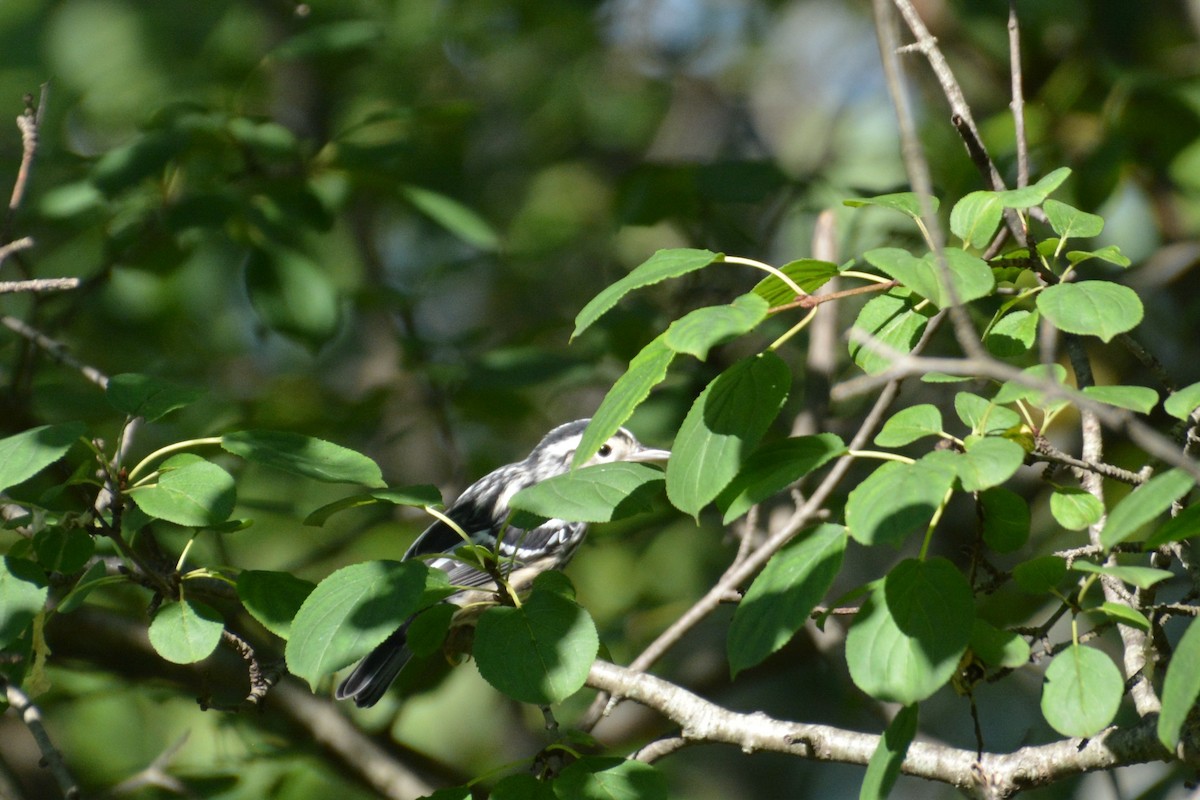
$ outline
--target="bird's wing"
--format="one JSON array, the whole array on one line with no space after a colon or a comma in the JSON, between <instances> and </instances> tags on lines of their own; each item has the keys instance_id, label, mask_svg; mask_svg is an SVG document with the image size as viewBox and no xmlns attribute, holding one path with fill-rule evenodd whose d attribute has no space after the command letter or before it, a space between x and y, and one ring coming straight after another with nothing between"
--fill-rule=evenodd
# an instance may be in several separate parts
<instances>
[{"instance_id":1,"label":"bird's wing","mask_svg":"<svg viewBox=\"0 0 1200 800\"><path fill-rule=\"evenodd\" d=\"M429 566L443 570L448 574L450 585L467 586L485 586L493 584L492 577L487 573L454 557L454 553L466 543L462 535L442 520L437 520L418 537L404 554L404 559L422 558ZM472 543L494 550L496 534L494 516L489 504L476 502L473 496L463 495L445 514L468 535Z\"/></svg>"}]
</instances>

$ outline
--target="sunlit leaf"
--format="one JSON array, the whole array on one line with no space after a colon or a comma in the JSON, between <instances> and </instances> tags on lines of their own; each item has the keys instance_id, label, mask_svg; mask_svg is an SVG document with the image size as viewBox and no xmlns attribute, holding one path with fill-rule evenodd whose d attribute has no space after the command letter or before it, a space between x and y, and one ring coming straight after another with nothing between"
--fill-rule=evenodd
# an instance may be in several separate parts
<instances>
[{"instance_id":1,"label":"sunlit leaf","mask_svg":"<svg viewBox=\"0 0 1200 800\"><path fill-rule=\"evenodd\" d=\"M637 514L650 508L653 498L660 494L665 477L661 470L641 463L615 462L584 467L540 482L517 492L509 502L510 507L544 517L591 523L606 522Z\"/></svg>"},{"instance_id":2,"label":"sunlit leaf","mask_svg":"<svg viewBox=\"0 0 1200 800\"><path fill-rule=\"evenodd\" d=\"M754 505L776 494L805 475L817 469L845 451L845 445L836 434L819 434L811 436L795 437L763 445L754 451L733 480L717 497L716 505L724 514L723 524L728 524L745 513Z\"/></svg>"},{"instance_id":3,"label":"sunlit leaf","mask_svg":"<svg viewBox=\"0 0 1200 800\"><path fill-rule=\"evenodd\" d=\"M155 616L148 629L149 639L156 652L166 660L177 664L187 664L202 660L212 654L220 642L224 621L220 613L208 605L188 599L179 602L169 603L163 606Z\"/></svg>"},{"instance_id":4,"label":"sunlit leaf","mask_svg":"<svg viewBox=\"0 0 1200 800\"><path fill-rule=\"evenodd\" d=\"M751 293L736 298L731 304L697 309L672 323L667 329L664 341L674 352L691 354L702 361L707 359L710 348L751 331L767 317L768 303L756 294Z\"/></svg>"},{"instance_id":5,"label":"sunlit leaf","mask_svg":"<svg viewBox=\"0 0 1200 800\"><path fill-rule=\"evenodd\" d=\"M931 404L921 404L903 409L891 416L884 424L875 438L875 444L882 447L897 447L905 445L924 437L939 435L943 429L941 414L937 407Z\"/></svg>"},{"instance_id":6,"label":"sunlit leaf","mask_svg":"<svg viewBox=\"0 0 1200 800\"><path fill-rule=\"evenodd\" d=\"M357 483L374 487L385 486L379 466L370 458L353 450L324 440L292 432L260 430L248 430L225 434L220 445L227 451L247 460L323 482L340 483Z\"/></svg>"},{"instance_id":7,"label":"sunlit leaf","mask_svg":"<svg viewBox=\"0 0 1200 800\"><path fill-rule=\"evenodd\" d=\"M58 425L35 427L15 435L0 439L0 492L28 479L64 456L86 431L84 424L76 422Z\"/></svg>"},{"instance_id":8,"label":"sunlit leaf","mask_svg":"<svg viewBox=\"0 0 1200 800\"><path fill-rule=\"evenodd\" d=\"M1200 619L1193 619L1175 647L1163 684L1162 695L1162 706L1157 724L1157 734L1160 741L1172 752L1176 750L1185 721L1200 696L1200 669L1195 668L1200 661Z\"/></svg>"},{"instance_id":9,"label":"sunlit leaf","mask_svg":"<svg viewBox=\"0 0 1200 800\"><path fill-rule=\"evenodd\" d=\"M1123 691L1123 679L1119 670L1107 655L1096 649L1073 644L1052 659L1045 673L1041 706L1045 718L1054 729L1065 736L1078 737L1090 737L1109 725L1115 717Z\"/></svg>"},{"instance_id":10,"label":"sunlit leaf","mask_svg":"<svg viewBox=\"0 0 1200 800\"><path fill-rule=\"evenodd\" d=\"M1104 281L1092 281L1061 283L1048 287L1038 295L1037 305L1042 315L1056 327L1064 332L1085 335L1094 335L1107 342L1119 334L1131 330L1141 322L1144 313L1141 302L1136 293L1127 287Z\"/></svg>"}]
</instances>

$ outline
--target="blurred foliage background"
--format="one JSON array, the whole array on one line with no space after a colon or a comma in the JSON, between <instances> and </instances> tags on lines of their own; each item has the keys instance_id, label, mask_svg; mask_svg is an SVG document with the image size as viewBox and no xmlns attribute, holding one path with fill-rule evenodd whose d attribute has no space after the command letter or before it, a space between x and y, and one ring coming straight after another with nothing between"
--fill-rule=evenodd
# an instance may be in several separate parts
<instances>
[{"instance_id":1,"label":"blurred foliage background","mask_svg":"<svg viewBox=\"0 0 1200 800\"><path fill-rule=\"evenodd\" d=\"M33 236L37 246L5 262L0 278L79 276L82 289L52 296L0 296L0 312L29 322L105 373L144 372L204 390L202 402L138 433L137 450L248 426L304 431L372 454L391 484L437 483L447 499L484 471L520 457L555 423L589 415L633 353L682 312L745 292L758 277L732 269L661 285L635 297L569 346L573 317L591 296L661 247L694 246L780 263L808 254L816 214L835 209L842 259L911 234L885 214L848 214L842 198L907 189L867 3L826 0L355 0L297 5L279 0L65 0L0 2L0 108L10 120L47 91L37 159L24 201L5 221L7 237ZM1199 379L1197 264L1200 217L1200 3L1019 2L1034 177L1064 164L1075 171L1065 199L1106 217L1105 237L1137 262L1125 277L1151 308L1141 334L1182 385ZM359 783L330 766L312 744L277 734L269 720L207 713L148 668L102 669L67 661L41 702L64 753L90 792L115 786L179 743L169 769L201 797L371 796ZM615 659L628 659L710 585L734 550L713 518L695 524L669 515L596 530L570 573ZM334 490L247 469L239 495L259 522L248 531L198 542L198 562L289 570L314 581L347 562L398 556L426 522L419 514L360 512L311 529L299 522ZM663 667L720 704L876 731L883 721L850 687L835 639L796 643L728 688L723 618L709 621ZM461 668L435 691L354 715L366 726L432 759L449 781L483 773L537 751L540 723ZM919 10L946 51L1009 185L1015 173L1004 2L925 0ZM662 761L678 798L838 797L854 791L862 770L704 746ZM0 435L46 422L83 418L112 439L122 423L93 386L4 329L0 334ZM917 95L939 195L952 198L981 187L936 87L914 55ZM715 352L708 363L674 375L631 425L645 441L665 445L698 389L737 353ZM1165 795L1173 778L1146 766L1030 794L1037 797ZM1017 748L1041 729L1035 705L992 701L1013 713L983 716L992 748ZM29 737L7 715L0 723L0 758L28 786L42 787ZM663 730L658 719L628 709L596 729L602 739L632 746ZM954 697L921 710L971 746L970 718ZM12 125L0 134L0 187L13 185L22 150ZM1097 363L1130 381L1140 367L1113 348ZM952 796L951 791L902 778L895 796ZM142 619L144 599L132 593L106 602ZM168 788L141 788L129 797L175 796Z\"/></svg>"}]
</instances>

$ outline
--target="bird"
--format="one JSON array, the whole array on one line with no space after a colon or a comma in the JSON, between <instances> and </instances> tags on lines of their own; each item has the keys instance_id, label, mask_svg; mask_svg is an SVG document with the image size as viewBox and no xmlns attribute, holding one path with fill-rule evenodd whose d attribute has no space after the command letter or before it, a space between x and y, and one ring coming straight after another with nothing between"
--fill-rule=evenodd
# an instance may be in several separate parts
<instances>
[{"instance_id":1,"label":"bird","mask_svg":"<svg viewBox=\"0 0 1200 800\"><path fill-rule=\"evenodd\" d=\"M529 530L507 525L512 497L519 491L547 479L568 473L590 419L581 419L559 425L548 432L524 459L498 468L467 487L444 514L466 533L472 544L482 545L496 553L504 577L515 592L526 590L538 573L565 568L586 536L588 523L551 519ZM490 574L454 556L454 551L467 543L461 534L440 518L423 531L402 556L404 560L420 558L430 567L446 571L451 587L462 587L444 601L465 606L501 589ZM380 700L411 656L405 642L411 617L356 665L335 691L337 700L352 699L359 708L372 707ZM667 461L671 451L643 446L631 432L621 427L582 466L622 461L639 462Z\"/></svg>"}]
</instances>

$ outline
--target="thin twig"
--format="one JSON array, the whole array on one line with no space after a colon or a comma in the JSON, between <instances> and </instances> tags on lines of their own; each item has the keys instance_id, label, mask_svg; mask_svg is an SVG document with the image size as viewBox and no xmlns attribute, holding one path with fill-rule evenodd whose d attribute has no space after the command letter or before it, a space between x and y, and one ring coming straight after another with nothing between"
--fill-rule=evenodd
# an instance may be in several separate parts
<instances>
[{"instance_id":1,"label":"thin twig","mask_svg":"<svg viewBox=\"0 0 1200 800\"><path fill-rule=\"evenodd\" d=\"M32 238L27 236L0 246L0 265L9 255L34 246L34 241Z\"/></svg>"},{"instance_id":2,"label":"thin twig","mask_svg":"<svg viewBox=\"0 0 1200 800\"><path fill-rule=\"evenodd\" d=\"M88 380L94 383L104 390L108 387L108 377L98 369L87 365L70 355L68 347L31 327L21 320L5 315L0 318L0 323L22 336L40 348L56 361L77 370Z\"/></svg>"},{"instance_id":3,"label":"thin twig","mask_svg":"<svg viewBox=\"0 0 1200 800\"><path fill-rule=\"evenodd\" d=\"M8 704L18 713L22 721L29 730L37 744L42 756L43 763L47 767L66 798L73 800L80 797L80 791L75 779L66 765L62 755L51 740L44 726L40 710L20 688L0 677L0 684L4 685Z\"/></svg>"},{"instance_id":4,"label":"thin twig","mask_svg":"<svg viewBox=\"0 0 1200 800\"><path fill-rule=\"evenodd\" d=\"M1029 176L1028 144L1025 125L1023 83L1020 54L1020 33L1015 0L1010 0L1008 24L1010 66L1011 80L1011 96L1010 107L1013 113L1017 158L1017 188L1028 186Z\"/></svg>"},{"instance_id":5,"label":"thin twig","mask_svg":"<svg viewBox=\"0 0 1200 800\"><path fill-rule=\"evenodd\" d=\"M26 292L41 292L73 290L79 287L81 281L77 278L47 278L18 281L10 281L0 282L0 294ZM0 254L1 261L4 254Z\"/></svg>"}]
</instances>

